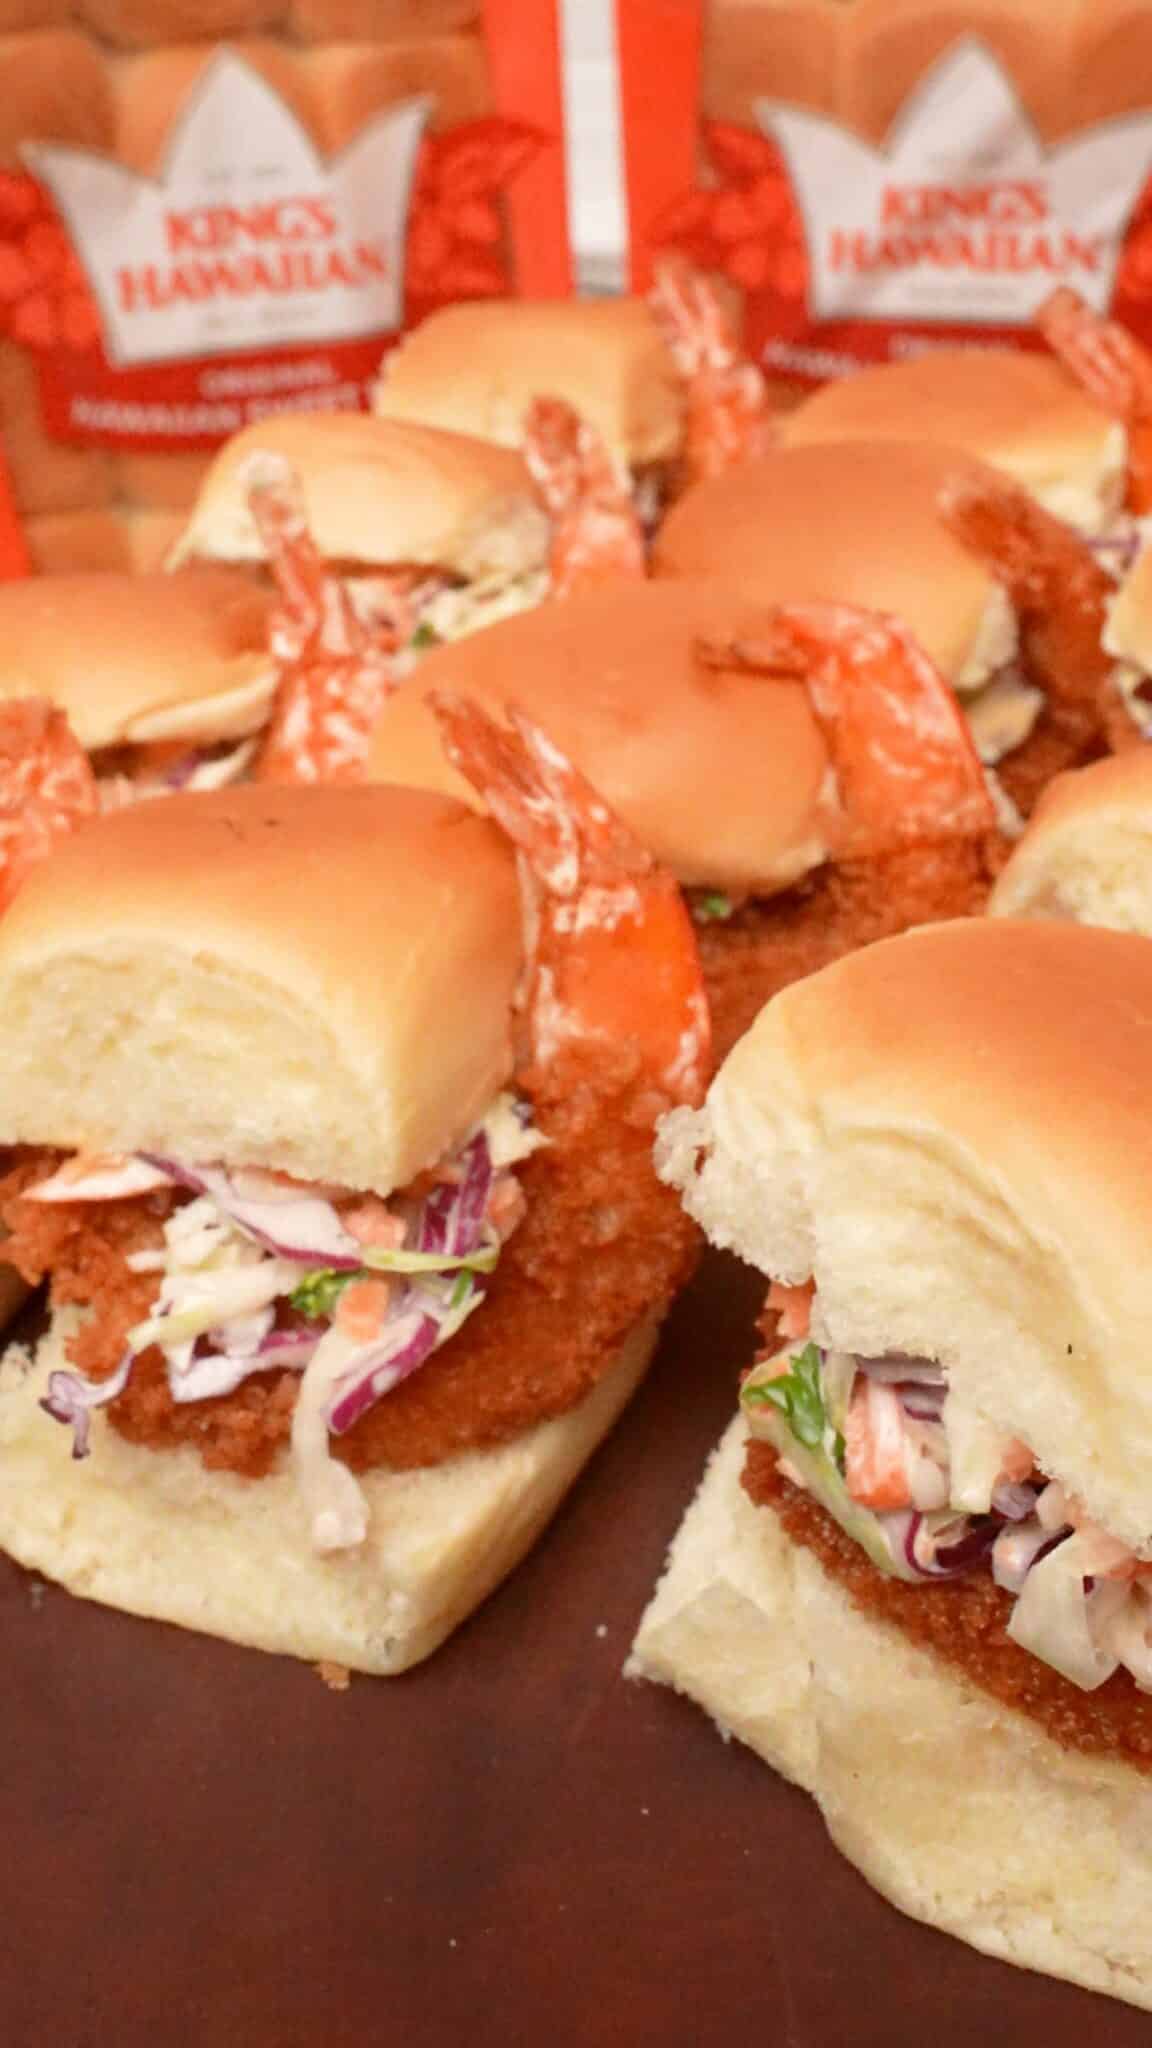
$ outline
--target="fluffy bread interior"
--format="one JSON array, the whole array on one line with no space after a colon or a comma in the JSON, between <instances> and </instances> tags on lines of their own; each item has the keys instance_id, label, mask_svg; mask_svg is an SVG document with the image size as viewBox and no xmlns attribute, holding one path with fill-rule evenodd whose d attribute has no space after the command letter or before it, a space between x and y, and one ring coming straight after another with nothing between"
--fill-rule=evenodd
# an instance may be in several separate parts
<instances>
[{"instance_id":1,"label":"fluffy bread interior","mask_svg":"<svg viewBox=\"0 0 1152 2048\"><path fill-rule=\"evenodd\" d=\"M1061 919L1152 936L1152 752L1142 746L1056 779L1043 794L1027 830L998 879L989 903L989 914L999 917Z\"/></svg>"},{"instance_id":2,"label":"fluffy bread interior","mask_svg":"<svg viewBox=\"0 0 1152 2048\"><path fill-rule=\"evenodd\" d=\"M257 1164L386 1193L441 1156L487 1108L511 1072L511 1011L522 962L521 916L513 855L496 827L447 799L385 787L319 788L252 786L135 806L84 827L29 879L0 926L0 1142L169 1153L193 1160Z\"/></svg>"},{"instance_id":3,"label":"fluffy bread interior","mask_svg":"<svg viewBox=\"0 0 1152 2048\"><path fill-rule=\"evenodd\" d=\"M1152 545L1145 545L1118 590L1111 605L1103 638L1104 648L1120 661L1145 674L1152 672Z\"/></svg>"},{"instance_id":4,"label":"fluffy bread interior","mask_svg":"<svg viewBox=\"0 0 1152 2048\"><path fill-rule=\"evenodd\" d=\"M1065 1750L1030 1721L993 1701L896 1631L859 1610L806 1549L791 1542L770 1510L752 1505L739 1484L746 1439L739 1417L726 1432L673 1544L666 1570L640 1625L627 1673L675 1687L817 1800L835 1844L894 1905L992 1955L1152 2008L1152 1780L1118 1763Z\"/></svg>"},{"instance_id":5,"label":"fluffy bread interior","mask_svg":"<svg viewBox=\"0 0 1152 2048\"><path fill-rule=\"evenodd\" d=\"M265 1650L382 1675L398 1673L427 1657L491 1592L529 1549L642 1378L655 1344L659 1318L651 1317L632 1331L617 1360L579 1407L492 1450L467 1453L435 1467L409 1472L378 1470L361 1476L370 1516L367 1540L357 1551L322 1555L309 1547L306 1515L289 1470L254 1481L205 1469L194 1449L151 1451L125 1441L98 1410L93 1416L90 1458L71 1459L71 1433L50 1420L37 1405L51 1369L65 1362L61 1347L69 1324L58 1317L34 1359L15 1346L0 1361L0 1548L82 1597Z\"/></svg>"},{"instance_id":6,"label":"fluffy bread interior","mask_svg":"<svg viewBox=\"0 0 1152 2048\"><path fill-rule=\"evenodd\" d=\"M1152 1555L1152 1382L1146 1366L1152 1345L1152 948L1141 938L1069 924L980 919L933 926L869 947L782 992L728 1057L701 1112L674 1112L662 1125L657 1164L711 1238L778 1280L817 1282L816 1339L865 1356L897 1351L939 1359L959 1402L1030 1447L1043 1470L1065 1482L1093 1518L1135 1551Z\"/></svg>"}]
</instances>

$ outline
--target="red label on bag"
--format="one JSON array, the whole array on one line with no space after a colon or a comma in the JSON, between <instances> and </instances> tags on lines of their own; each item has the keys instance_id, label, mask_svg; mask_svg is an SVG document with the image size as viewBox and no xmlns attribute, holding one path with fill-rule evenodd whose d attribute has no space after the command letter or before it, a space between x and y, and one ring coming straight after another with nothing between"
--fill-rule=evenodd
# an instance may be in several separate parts
<instances>
[{"instance_id":1,"label":"red label on bag","mask_svg":"<svg viewBox=\"0 0 1152 2048\"><path fill-rule=\"evenodd\" d=\"M460 298L514 294L518 280L502 194L557 139L523 121L494 115L427 137L432 99L422 94L376 112L339 154L325 159L298 118L256 69L225 48L211 60L172 128L162 163L153 177L92 151L40 142L23 147L28 176L0 173L0 320L3 332L36 355L44 427L60 439L158 452L209 448L270 411L365 406L383 354L401 331L434 307Z\"/></svg>"},{"instance_id":2,"label":"red label on bag","mask_svg":"<svg viewBox=\"0 0 1152 2048\"><path fill-rule=\"evenodd\" d=\"M1037 132L1002 65L976 36L961 38L923 75L880 142L870 142L831 116L765 98L755 100L756 128L705 120L701 133L706 179L653 213L646 254L673 247L707 270L725 274L744 294L747 343L769 370L813 382L946 342L1040 344L1030 327L1036 309L1057 285L1071 285L1095 310L1139 323L1152 287L1152 110L1119 115L1046 142Z\"/></svg>"}]
</instances>

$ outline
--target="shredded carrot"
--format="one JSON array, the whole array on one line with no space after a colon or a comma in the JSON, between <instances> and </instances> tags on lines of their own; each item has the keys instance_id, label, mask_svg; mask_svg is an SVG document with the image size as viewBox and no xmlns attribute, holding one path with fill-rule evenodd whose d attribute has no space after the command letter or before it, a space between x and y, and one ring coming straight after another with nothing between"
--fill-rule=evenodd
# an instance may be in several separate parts
<instances>
[{"instance_id":1,"label":"shredded carrot","mask_svg":"<svg viewBox=\"0 0 1152 2048\"><path fill-rule=\"evenodd\" d=\"M378 1334L386 1312L391 1291L390 1283L386 1278L374 1277L354 1281L346 1287L340 1297L334 1321L344 1335L361 1342L369 1342Z\"/></svg>"},{"instance_id":2,"label":"shredded carrot","mask_svg":"<svg viewBox=\"0 0 1152 2048\"><path fill-rule=\"evenodd\" d=\"M787 1341L807 1338L810 1327L811 1307L815 1289L813 1281L797 1286L789 1286L773 1281L768 1291L767 1306L777 1314L779 1335Z\"/></svg>"},{"instance_id":3,"label":"shredded carrot","mask_svg":"<svg viewBox=\"0 0 1152 2048\"><path fill-rule=\"evenodd\" d=\"M909 1506L911 1497L904 1459L904 1434L899 1402L891 1390L858 1377L852 1393L845 1429L845 1482L851 1498L863 1506L878 1512Z\"/></svg>"}]
</instances>

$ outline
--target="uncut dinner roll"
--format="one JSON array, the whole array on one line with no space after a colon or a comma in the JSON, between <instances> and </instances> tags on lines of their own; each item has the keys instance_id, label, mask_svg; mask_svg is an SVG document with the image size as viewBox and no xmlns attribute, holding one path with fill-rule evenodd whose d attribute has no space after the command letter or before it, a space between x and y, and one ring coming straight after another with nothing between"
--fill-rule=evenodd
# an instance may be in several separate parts
<instances>
[{"instance_id":1,"label":"uncut dinner roll","mask_svg":"<svg viewBox=\"0 0 1152 2048\"><path fill-rule=\"evenodd\" d=\"M249 786L135 806L82 827L30 876L0 924L0 1142L48 1144L90 1152L159 1152L242 1165L274 1163L299 1176L388 1192L444 1152L502 1085L510 1069L510 1006L522 963L515 866L496 828L445 799L405 789ZM403 861L404 891L389 882Z\"/></svg>"},{"instance_id":2,"label":"uncut dinner roll","mask_svg":"<svg viewBox=\"0 0 1152 2048\"><path fill-rule=\"evenodd\" d=\"M1127 442L1123 427L1089 399L1068 371L1050 355L1009 349L933 349L903 362L869 367L825 385L780 421L780 440L786 446L892 439L955 448L1009 474L1052 512L1089 535L1105 531L1123 507Z\"/></svg>"},{"instance_id":3,"label":"uncut dinner roll","mask_svg":"<svg viewBox=\"0 0 1152 2048\"><path fill-rule=\"evenodd\" d=\"M697 640L755 637L758 608L718 583L669 581L624 583L551 602L427 654L411 680L389 700L377 725L369 769L375 777L443 791L475 803L475 793L445 758L428 692L454 690L498 710L514 704L543 726L656 857L684 884L769 894L786 887L827 858L820 804L830 758L803 684L711 668L696 657Z\"/></svg>"},{"instance_id":4,"label":"uncut dinner roll","mask_svg":"<svg viewBox=\"0 0 1152 2048\"><path fill-rule=\"evenodd\" d=\"M1119 1762L1070 1750L856 1605L810 1551L790 1541L774 1513L751 1502L740 1484L747 1435L739 1418L729 1426L673 1543L664 1575L640 1624L627 1675L669 1685L704 1708L726 1738L734 1735L817 1800L832 1840L880 1892L902 1911L1002 1960L1152 2008L1152 1782Z\"/></svg>"},{"instance_id":5,"label":"uncut dinner roll","mask_svg":"<svg viewBox=\"0 0 1152 2048\"><path fill-rule=\"evenodd\" d=\"M247 428L224 445L208 472L172 564L194 558L249 563L265 558L247 500L250 458L267 453L285 459L300 478L309 525L319 548L330 561L355 569L389 564L428 565L471 581L520 578L546 567L549 525L536 503L527 471L518 454L474 437L445 432L434 427L347 413L283 414Z\"/></svg>"},{"instance_id":6,"label":"uncut dinner roll","mask_svg":"<svg viewBox=\"0 0 1152 2048\"><path fill-rule=\"evenodd\" d=\"M222 568L199 566L175 574L75 573L36 578L0 586L0 701L29 696L45 697L62 708L82 745L90 751L127 743L245 737L264 723L275 687L276 671L268 646L271 601L245 575Z\"/></svg>"},{"instance_id":7,"label":"uncut dinner roll","mask_svg":"<svg viewBox=\"0 0 1152 2048\"><path fill-rule=\"evenodd\" d=\"M569 402L601 437L619 465L635 469L672 460L679 448L682 406L680 385L654 320L643 299L623 298L592 301L477 302L452 305L430 315L386 357L374 401L376 414L392 419L426 422L516 448L520 447L526 411L537 396L556 396Z\"/></svg>"},{"instance_id":8,"label":"uncut dinner roll","mask_svg":"<svg viewBox=\"0 0 1152 2048\"><path fill-rule=\"evenodd\" d=\"M1152 752L1140 747L1058 778L1044 794L1026 832L997 881L988 907L991 916L1067 920L1152 936Z\"/></svg>"}]
</instances>

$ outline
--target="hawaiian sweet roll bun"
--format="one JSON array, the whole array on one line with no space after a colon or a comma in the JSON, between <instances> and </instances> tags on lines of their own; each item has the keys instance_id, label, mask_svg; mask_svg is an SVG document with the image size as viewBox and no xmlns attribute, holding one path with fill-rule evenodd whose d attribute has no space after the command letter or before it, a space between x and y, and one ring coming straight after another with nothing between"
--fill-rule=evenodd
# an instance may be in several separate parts
<instances>
[{"instance_id":1,"label":"hawaiian sweet roll bun","mask_svg":"<svg viewBox=\"0 0 1152 2048\"><path fill-rule=\"evenodd\" d=\"M650 311L641 299L621 298L586 301L477 301L449 306L430 315L386 357L374 401L376 413L391 419L426 422L518 449L522 441L525 413L541 394L565 399L592 425L622 468L640 469L673 460L680 443L682 400L679 383Z\"/></svg>"},{"instance_id":2,"label":"hawaiian sweet roll bun","mask_svg":"<svg viewBox=\"0 0 1152 2048\"><path fill-rule=\"evenodd\" d=\"M1121 581L1110 606L1102 638L1103 650L1115 658L1113 712L1110 721L1110 738L1114 746L1123 749L1137 736L1147 740L1152 733L1152 546L1144 545Z\"/></svg>"},{"instance_id":3,"label":"hawaiian sweet roll bun","mask_svg":"<svg viewBox=\"0 0 1152 2048\"><path fill-rule=\"evenodd\" d=\"M15 1346L0 1361L0 1455L6 1480L0 1499L0 1549L81 1597L255 1648L387 1677L428 1657L494 1589L532 1546L642 1378L655 1345L659 1319L654 1316L627 1336L612 1364L581 1404L491 1447L464 1452L420 1470L375 1469L359 1478L370 1516L366 1538L355 1551L329 1556L310 1550L294 1478L285 1468L256 1480L205 1468L194 1448L154 1450L128 1441L100 1410L92 1415L89 1458L73 1460L68 1432L54 1425L39 1408L52 1371L65 1365L66 1320L58 1316L32 1362Z\"/></svg>"},{"instance_id":4,"label":"hawaiian sweet roll bun","mask_svg":"<svg viewBox=\"0 0 1152 2048\"><path fill-rule=\"evenodd\" d=\"M761 611L717 582L625 582L544 605L426 655L412 679L388 701L375 733L369 773L477 801L446 760L427 695L434 690L453 690L492 707L518 706L543 727L647 846L685 884L767 895L788 886L826 858L817 809L830 767L826 748L802 684L710 667L697 656L698 641L754 638Z\"/></svg>"},{"instance_id":5,"label":"hawaiian sweet roll bun","mask_svg":"<svg viewBox=\"0 0 1152 2048\"><path fill-rule=\"evenodd\" d=\"M635 1281L635 1246L611 1246L599 1204L597 1302L569 1248L567 1284L580 1290L580 1330L563 1346L553 1299L565 1252L545 1233L548 1285L534 1284L531 1250L517 1266L516 1206L501 1238L494 1194L552 1203L568 1245L582 1243L582 1221L551 1194L563 1140L532 1187L506 1182L500 1160L525 1158L539 1142L503 1091L513 1077L512 1019L523 972L523 921L515 856L495 824L435 793L360 785L341 789L258 786L141 805L86 825L30 878L0 927L0 1135L14 1146L78 1148L85 1157L56 1171L51 1160L25 1159L7 1199L27 1263L45 1266L52 1281L55 1312L34 1357L13 1346L0 1364L0 1546L77 1594L267 1650L386 1674L424 1658L497 1585L537 1535L639 1381L689 1246L688 1228L654 1181L646 1134L627 1151L630 1197L657 1207L675 1249L650 1251L644 1279ZM294 1372L262 1341L253 1349L249 1288L271 1288L276 1303L261 1328L273 1351L305 1345ZM132 1192L131 1174L160 1172L167 1182L160 1212L114 1200ZM62 1241L41 1179L46 1171L72 1212ZM129 1172L130 1186L76 1191L76 1178ZM208 1348L183 1339L167 1312L190 1315ZM348 1269L348 1295L331 1296L333 1256ZM145 1250L143 1267L124 1254L143 1237L164 1250ZM591 1318L595 1356L578 1351ZM477 1232L465 1245L448 1235L464 1225Z\"/></svg>"},{"instance_id":6,"label":"hawaiian sweet roll bun","mask_svg":"<svg viewBox=\"0 0 1152 2048\"><path fill-rule=\"evenodd\" d=\"M952 686L964 694L976 693L1013 664L1017 649L1017 624L1011 602L990 571L949 532L938 513L940 492L959 473L982 474L979 467L953 449L893 440L777 449L761 460L691 488L671 510L654 543L653 566L657 577L723 577L766 605L827 599L900 616Z\"/></svg>"},{"instance_id":7,"label":"hawaiian sweet roll bun","mask_svg":"<svg viewBox=\"0 0 1152 2048\"><path fill-rule=\"evenodd\" d=\"M825 385L780 422L780 439L788 446L891 438L958 448L1009 474L1053 512L1089 535L1105 530L1123 507L1127 441L1121 424L1094 404L1064 367L1049 354L1001 348L981 349L934 349L904 362L874 366Z\"/></svg>"},{"instance_id":8,"label":"hawaiian sweet roll bun","mask_svg":"<svg viewBox=\"0 0 1152 2048\"><path fill-rule=\"evenodd\" d=\"M242 572L200 565L173 575L88 572L41 577L0 586L0 702L28 696L46 697L63 710L82 745L92 752L121 745L186 739L214 741L245 737L265 721L277 678L268 645L270 601Z\"/></svg>"},{"instance_id":9,"label":"hawaiian sweet roll bun","mask_svg":"<svg viewBox=\"0 0 1152 2048\"><path fill-rule=\"evenodd\" d=\"M674 1688L709 1714L726 1740L734 1735L815 1799L837 1848L900 1910L997 1958L1147 2007L1152 2006L1152 1861L1152 1783L1123 1760L1067 1747L1027 1716L1000 1702L953 1665L859 1604L810 1547L793 1541L775 1512L750 1500L740 1480L748 1449L744 1423L732 1422L676 1535L662 1579L641 1621L626 1673Z\"/></svg>"},{"instance_id":10,"label":"hawaiian sweet roll bun","mask_svg":"<svg viewBox=\"0 0 1152 2048\"><path fill-rule=\"evenodd\" d=\"M900 1907L1006 1959L1152 2005L1152 1782L1147 1775L1149 1705L1125 1672L1065 1678L1005 1624L1007 1580L988 1576L932 1583L877 1546L887 1516L865 1513L854 1393L872 1389L867 1370L890 1367L889 1379L944 1369L946 1435L954 1461L993 1431L993 1473L1006 1439L1033 1456L1040 1473L1025 1497L1061 1496L1054 1527L1071 1518L1086 1541L1151 1553L1152 1393L1145 1364L1152 1335L1152 947L1135 937L1069 925L971 920L929 927L863 950L777 996L726 1062L702 1110L666 1119L658 1164L711 1236L787 1287L814 1282L810 1352L789 1358L789 1400L815 1358L824 1399L836 1360L848 1364L854 1400L829 1459L847 1479L823 1482L809 1408L788 1410L797 1468L742 1418L725 1436L673 1546L666 1573L641 1624L630 1670L676 1686L817 1797L836 1843Z\"/></svg>"},{"instance_id":11,"label":"hawaiian sweet roll bun","mask_svg":"<svg viewBox=\"0 0 1152 2048\"><path fill-rule=\"evenodd\" d=\"M0 1143L59 1146L95 1153L136 1151L281 1168L302 1177L388 1192L442 1155L489 1103L510 1071L510 1010L522 959L514 861L497 829L455 803L426 793L372 787L308 789L251 785L128 808L83 827L31 876L0 924Z\"/></svg>"},{"instance_id":12,"label":"hawaiian sweet roll bun","mask_svg":"<svg viewBox=\"0 0 1152 2048\"><path fill-rule=\"evenodd\" d=\"M535 501L528 473L518 454L484 440L417 423L341 413L282 414L247 428L224 445L208 472L173 558L258 563L265 553L248 501L252 457L267 454L285 459L300 479L311 532L326 559L354 571L397 565L441 570L471 583L512 582L545 570L550 528Z\"/></svg>"},{"instance_id":13,"label":"hawaiian sweet roll bun","mask_svg":"<svg viewBox=\"0 0 1152 2048\"><path fill-rule=\"evenodd\" d=\"M1061 1479L1093 1519L1137 1552L1151 1551L1152 1385L1143 1365L1152 1336L1152 949L1142 938L1069 924L978 919L933 926L864 949L781 993L728 1058L701 1113L667 1120L663 1168L712 1238L784 1282L816 1279L823 1343L866 1357L898 1352L939 1359L960 1399L1030 1446L1044 1471Z\"/></svg>"},{"instance_id":14,"label":"hawaiian sweet roll bun","mask_svg":"<svg viewBox=\"0 0 1152 2048\"><path fill-rule=\"evenodd\" d=\"M1152 752L1141 746L1057 778L1043 794L1027 830L998 879L989 904L989 914L1000 917L1066 920L1152 936Z\"/></svg>"}]
</instances>

